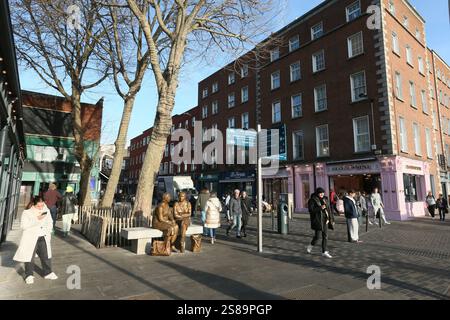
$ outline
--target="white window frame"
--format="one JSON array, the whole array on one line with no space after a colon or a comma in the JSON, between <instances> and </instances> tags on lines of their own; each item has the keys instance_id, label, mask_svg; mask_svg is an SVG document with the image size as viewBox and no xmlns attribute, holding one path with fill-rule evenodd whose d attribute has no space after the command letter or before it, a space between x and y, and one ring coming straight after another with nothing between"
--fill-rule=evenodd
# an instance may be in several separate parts
<instances>
[{"instance_id":1,"label":"white window frame","mask_svg":"<svg viewBox=\"0 0 450 320\"><path fill-rule=\"evenodd\" d=\"M208 88L204 88L203 90L202 97L205 98L208 96Z\"/></svg>"},{"instance_id":2,"label":"white window frame","mask_svg":"<svg viewBox=\"0 0 450 320\"><path fill-rule=\"evenodd\" d=\"M432 159L433 159L432 142L431 134L431 130L429 128L425 128L425 134L426 144L427 158Z\"/></svg>"},{"instance_id":3,"label":"white window frame","mask_svg":"<svg viewBox=\"0 0 450 320\"><path fill-rule=\"evenodd\" d=\"M389 3L389 10L391 14L395 16L396 12L395 4L393 0L390 0Z\"/></svg>"},{"instance_id":4,"label":"white window frame","mask_svg":"<svg viewBox=\"0 0 450 320\"><path fill-rule=\"evenodd\" d=\"M354 34L347 38L348 52L348 58L351 58L364 54L364 45L363 32L361 31L355 34ZM356 37L360 37L361 41L361 48L360 52L358 52L354 53L355 50L354 49L352 40L356 38Z\"/></svg>"},{"instance_id":5,"label":"white window frame","mask_svg":"<svg viewBox=\"0 0 450 320\"><path fill-rule=\"evenodd\" d=\"M300 48L300 37L301 36L297 35L292 37L289 39L289 52L292 52Z\"/></svg>"},{"instance_id":6,"label":"white window frame","mask_svg":"<svg viewBox=\"0 0 450 320\"><path fill-rule=\"evenodd\" d=\"M276 71L271 74L271 90L273 90L277 89L281 87L281 74L280 70ZM277 87L276 85L277 83L274 81L278 80L278 85ZM277 78L274 76L278 75L278 77Z\"/></svg>"},{"instance_id":7,"label":"white window frame","mask_svg":"<svg viewBox=\"0 0 450 320\"><path fill-rule=\"evenodd\" d=\"M195 125L196 119L194 116L191 120L191 126L194 127Z\"/></svg>"},{"instance_id":8,"label":"white window frame","mask_svg":"<svg viewBox=\"0 0 450 320\"><path fill-rule=\"evenodd\" d=\"M369 117L367 114L366 116L355 118L353 120L353 124L354 144L354 149L356 153L369 152L371 149L371 145L370 126ZM366 120L367 124L367 132L363 133L358 133L358 121L362 120L362 119ZM367 136L368 138L368 143L367 147L360 150L359 148L358 139L358 138L362 136Z\"/></svg>"},{"instance_id":9,"label":"white window frame","mask_svg":"<svg viewBox=\"0 0 450 320\"><path fill-rule=\"evenodd\" d=\"M236 124L235 117L229 117L227 123L228 121L228 128L232 129L235 128L236 128Z\"/></svg>"},{"instance_id":10,"label":"white window frame","mask_svg":"<svg viewBox=\"0 0 450 320\"><path fill-rule=\"evenodd\" d=\"M356 102L367 99L366 98L367 92L367 86L365 70L358 72L351 75L350 75L351 95L352 102ZM354 90L356 90L355 85L355 77L361 75L362 73L364 81L364 86L360 88L364 88L364 97L356 96L357 92Z\"/></svg>"},{"instance_id":11,"label":"white window frame","mask_svg":"<svg viewBox=\"0 0 450 320\"><path fill-rule=\"evenodd\" d=\"M292 144L293 142L292 148L293 152L292 156L293 160L304 160L304 134L302 130L297 130L292 133ZM298 148L299 143L297 143L298 136L299 137L301 137L301 156L298 156L299 152L299 146Z\"/></svg>"},{"instance_id":12,"label":"white window frame","mask_svg":"<svg viewBox=\"0 0 450 320\"><path fill-rule=\"evenodd\" d=\"M392 32L392 49L395 54L400 55L400 49L399 38L397 34L398 33Z\"/></svg>"},{"instance_id":13,"label":"white window frame","mask_svg":"<svg viewBox=\"0 0 450 320\"><path fill-rule=\"evenodd\" d=\"M235 74L236 73L232 72L228 74L228 85L230 85L234 84L236 80L235 78Z\"/></svg>"},{"instance_id":14,"label":"white window frame","mask_svg":"<svg viewBox=\"0 0 450 320\"><path fill-rule=\"evenodd\" d=\"M403 152L408 153L408 148L407 129L406 122L405 118L401 117L399 117L399 124L400 146L400 150Z\"/></svg>"},{"instance_id":15,"label":"white window frame","mask_svg":"<svg viewBox=\"0 0 450 320\"><path fill-rule=\"evenodd\" d=\"M410 101L410 105L415 108L417 108L417 98L416 94L415 83L413 81L409 81L409 85Z\"/></svg>"},{"instance_id":16,"label":"white window frame","mask_svg":"<svg viewBox=\"0 0 450 320\"><path fill-rule=\"evenodd\" d=\"M213 83L212 86L212 93L217 93L219 90L219 85L217 81Z\"/></svg>"},{"instance_id":17,"label":"white window frame","mask_svg":"<svg viewBox=\"0 0 450 320\"><path fill-rule=\"evenodd\" d=\"M249 88L250 87L246 86L242 88L241 89L241 103L245 103L249 101Z\"/></svg>"},{"instance_id":18,"label":"white window frame","mask_svg":"<svg viewBox=\"0 0 450 320\"><path fill-rule=\"evenodd\" d=\"M241 114L241 125L242 129L249 129L249 114L248 112Z\"/></svg>"},{"instance_id":19,"label":"white window frame","mask_svg":"<svg viewBox=\"0 0 450 320\"><path fill-rule=\"evenodd\" d=\"M232 108L235 107L236 104L235 99L235 93L233 92L229 94L228 95L228 108Z\"/></svg>"},{"instance_id":20,"label":"white window frame","mask_svg":"<svg viewBox=\"0 0 450 320\"><path fill-rule=\"evenodd\" d=\"M422 108L423 112L427 114L429 113L428 105L427 96L426 90L421 90L421 94Z\"/></svg>"},{"instance_id":21,"label":"white window frame","mask_svg":"<svg viewBox=\"0 0 450 320\"><path fill-rule=\"evenodd\" d=\"M395 72L395 92L396 96L398 99L403 100L402 80L402 75L398 72L399 71Z\"/></svg>"},{"instance_id":22,"label":"white window frame","mask_svg":"<svg viewBox=\"0 0 450 320\"><path fill-rule=\"evenodd\" d=\"M303 104L302 93L300 93L291 96L291 116L293 119L302 117L303 115ZM298 105L294 105L294 99L295 97L299 97L300 98L300 102ZM299 107L300 109L299 115L295 115L294 111L295 109L295 107Z\"/></svg>"},{"instance_id":23,"label":"white window frame","mask_svg":"<svg viewBox=\"0 0 450 320\"><path fill-rule=\"evenodd\" d=\"M329 129L328 124L324 124L326 125L317 126L316 129L316 152L317 158L329 157L330 156L330 152L329 133ZM319 130L326 128L327 134L327 139L325 140L320 140L320 137ZM325 142L326 140L327 148L327 153L322 154L319 150L321 150L320 145L321 143Z\"/></svg>"},{"instance_id":24,"label":"white window frame","mask_svg":"<svg viewBox=\"0 0 450 320\"><path fill-rule=\"evenodd\" d=\"M271 50L270 51L270 61L273 62L277 60L279 60L280 56L280 49L281 48L277 47Z\"/></svg>"},{"instance_id":25,"label":"white window frame","mask_svg":"<svg viewBox=\"0 0 450 320\"><path fill-rule=\"evenodd\" d=\"M322 21L311 27L311 40L314 40L320 38L323 34L324 33L323 26L323 21ZM316 27L320 27L320 29L316 30L315 31Z\"/></svg>"},{"instance_id":26,"label":"white window frame","mask_svg":"<svg viewBox=\"0 0 450 320\"><path fill-rule=\"evenodd\" d=\"M314 88L314 98L315 112L319 112L326 111L328 108L327 95L327 91L326 84L324 84ZM324 88L324 94L325 98L322 99L320 99L325 101L325 106L324 108L319 110L319 100L318 93L320 89L321 89Z\"/></svg>"},{"instance_id":27,"label":"white window frame","mask_svg":"<svg viewBox=\"0 0 450 320\"><path fill-rule=\"evenodd\" d=\"M362 13L361 8L361 4L359 0L357 1L356 1L346 7L346 21L349 22L354 20L361 16ZM356 4L358 4L358 8L353 12L349 12L349 9ZM351 18L351 15L355 13L357 12L355 11L359 11L359 14L356 16Z\"/></svg>"},{"instance_id":28,"label":"white window frame","mask_svg":"<svg viewBox=\"0 0 450 320\"><path fill-rule=\"evenodd\" d=\"M321 50L317 52L312 55L313 73L316 73L321 71L325 69L326 68L326 64L325 53L324 49ZM319 69L317 67L318 56L323 56L323 67Z\"/></svg>"},{"instance_id":29,"label":"white window frame","mask_svg":"<svg viewBox=\"0 0 450 320\"><path fill-rule=\"evenodd\" d=\"M280 123L282 119L281 101L277 100L272 103L272 124ZM279 113L279 120L275 118L276 114L277 116ZM278 112L275 112L276 106L278 106Z\"/></svg>"},{"instance_id":30,"label":"white window frame","mask_svg":"<svg viewBox=\"0 0 450 320\"><path fill-rule=\"evenodd\" d=\"M206 119L208 116L208 106L206 105L202 107L202 119Z\"/></svg>"},{"instance_id":31,"label":"white window frame","mask_svg":"<svg viewBox=\"0 0 450 320\"><path fill-rule=\"evenodd\" d=\"M301 75L301 65L300 61L298 61L290 65L290 81L291 83L296 81L301 80L302 76ZM298 78L294 78L294 75L298 75ZM297 69L294 69L295 68Z\"/></svg>"},{"instance_id":32,"label":"white window frame","mask_svg":"<svg viewBox=\"0 0 450 320\"><path fill-rule=\"evenodd\" d=\"M411 66L413 66L413 55L412 48L408 45L406 45L406 57L407 63Z\"/></svg>"},{"instance_id":33,"label":"white window frame","mask_svg":"<svg viewBox=\"0 0 450 320\"><path fill-rule=\"evenodd\" d=\"M248 64L244 64L241 68L241 78L243 78L247 77L249 73L249 69Z\"/></svg>"},{"instance_id":34,"label":"white window frame","mask_svg":"<svg viewBox=\"0 0 450 320\"><path fill-rule=\"evenodd\" d=\"M420 56L418 56L418 66L419 72L423 75L425 75L424 64L423 58Z\"/></svg>"},{"instance_id":35,"label":"white window frame","mask_svg":"<svg viewBox=\"0 0 450 320\"><path fill-rule=\"evenodd\" d=\"M214 115L218 114L219 110L219 105L218 100L214 100L216 101L213 101L211 105L212 109L212 115Z\"/></svg>"},{"instance_id":36,"label":"white window frame","mask_svg":"<svg viewBox=\"0 0 450 320\"><path fill-rule=\"evenodd\" d=\"M414 141L415 153L416 155L421 156L422 154L421 144L420 133L420 128L418 123L414 122L413 125L413 137Z\"/></svg>"}]
</instances>

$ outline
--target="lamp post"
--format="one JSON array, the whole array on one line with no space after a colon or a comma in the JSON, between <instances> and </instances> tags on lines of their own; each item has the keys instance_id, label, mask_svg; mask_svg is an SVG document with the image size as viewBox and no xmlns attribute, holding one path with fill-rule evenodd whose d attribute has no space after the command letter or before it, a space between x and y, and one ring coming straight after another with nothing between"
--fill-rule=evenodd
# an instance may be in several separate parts
<instances>
[{"instance_id":1,"label":"lamp post","mask_svg":"<svg viewBox=\"0 0 450 320\"><path fill-rule=\"evenodd\" d=\"M374 99L370 98L367 97L369 96L365 93L363 93L358 96L361 98L365 98L369 100L370 102L371 113L372 123L372 129L373 143L371 147L372 151L375 151L377 148L376 142L375 127L374 108L373 109Z\"/></svg>"}]
</instances>

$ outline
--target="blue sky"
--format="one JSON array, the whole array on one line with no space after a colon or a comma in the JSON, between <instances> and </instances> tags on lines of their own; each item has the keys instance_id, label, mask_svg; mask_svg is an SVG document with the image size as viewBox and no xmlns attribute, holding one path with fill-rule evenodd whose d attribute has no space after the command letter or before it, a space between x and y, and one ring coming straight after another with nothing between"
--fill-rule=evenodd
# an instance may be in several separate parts
<instances>
[{"instance_id":1,"label":"blue sky","mask_svg":"<svg viewBox=\"0 0 450 320\"><path fill-rule=\"evenodd\" d=\"M410 0L426 21L428 46L436 51L450 65L450 31L448 1L444 0L427 1L423 0ZM208 59L185 65L181 75L179 88L177 93L174 114L181 113L197 105L197 83L207 77L228 62L224 59ZM82 101L94 103L103 96L104 100L102 143L114 143L120 121L123 102L117 95L111 83L106 82L100 86L84 94ZM138 135L148 128L152 126L157 102L156 91L151 72L148 72L136 101L128 134L128 140ZM273 31L277 30L323 1L320 0L283 0L286 4L280 10L279 18L273 24ZM23 89L56 94L39 80L31 70L20 70L21 85Z\"/></svg>"}]
</instances>

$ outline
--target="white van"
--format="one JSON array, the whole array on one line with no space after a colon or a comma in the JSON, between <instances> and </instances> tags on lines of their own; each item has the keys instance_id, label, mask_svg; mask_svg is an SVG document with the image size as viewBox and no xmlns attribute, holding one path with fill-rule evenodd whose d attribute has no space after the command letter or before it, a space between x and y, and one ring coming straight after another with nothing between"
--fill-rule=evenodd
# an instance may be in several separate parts
<instances>
[{"instance_id":1,"label":"white van","mask_svg":"<svg viewBox=\"0 0 450 320\"><path fill-rule=\"evenodd\" d=\"M159 201L161 200L164 193L169 193L172 200L178 200L178 193L181 191L187 192L188 198L193 195L196 200L198 196L197 191L194 186L194 182L190 176L161 176L157 178L157 183L156 187Z\"/></svg>"}]
</instances>

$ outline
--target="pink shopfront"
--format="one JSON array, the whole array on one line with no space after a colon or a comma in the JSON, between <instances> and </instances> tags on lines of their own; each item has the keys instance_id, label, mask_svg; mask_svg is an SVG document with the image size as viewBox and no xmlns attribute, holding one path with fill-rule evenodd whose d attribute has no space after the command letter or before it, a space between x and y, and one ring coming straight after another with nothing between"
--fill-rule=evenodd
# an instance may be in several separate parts
<instances>
[{"instance_id":1,"label":"pink shopfront","mask_svg":"<svg viewBox=\"0 0 450 320\"><path fill-rule=\"evenodd\" d=\"M331 188L339 193L351 189L368 193L372 192L373 188L377 187L383 199L387 218L393 220L407 220L414 217L424 216L426 211L424 203L427 192L434 189L431 185L434 178L430 174L430 167L429 163L397 156L391 156L345 162L333 163L318 163L314 165L299 165L292 168L294 178L295 212L307 212L307 202L311 193L318 187L324 188L329 196Z\"/></svg>"}]
</instances>

